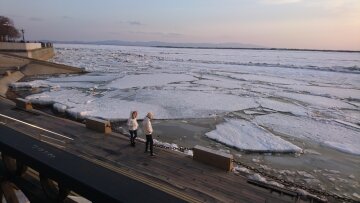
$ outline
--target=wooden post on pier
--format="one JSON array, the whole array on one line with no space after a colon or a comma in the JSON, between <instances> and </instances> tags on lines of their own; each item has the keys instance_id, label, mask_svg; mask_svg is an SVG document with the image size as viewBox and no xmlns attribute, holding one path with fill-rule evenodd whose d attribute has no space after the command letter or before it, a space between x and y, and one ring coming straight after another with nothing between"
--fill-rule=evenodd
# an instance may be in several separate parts
<instances>
[{"instance_id":1,"label":"wooden post on pier","mask_svg":"<svg viewBox=\"0 0 360 203\"><path fill-rule=\"evenodd\" d=\"M86 118L86 128L90 129L107 134L110 134L112 132L111 127L110 121L106 120L104 120L90 117L92 118Z\"/></svg>"},{"instance_id":2,"label":"wooden post on pier","mask_svg":"<svg viewBox=\"0 0 360 203\"><path fill-rule=\"evenodd\" d=\"M227 171L231 171L233 168L233 164L232 159L233 161L233 155L214 150L197 145L196 145L193 150L193 159L206 164L222 169Z\"/></svg>"}]
</instances>

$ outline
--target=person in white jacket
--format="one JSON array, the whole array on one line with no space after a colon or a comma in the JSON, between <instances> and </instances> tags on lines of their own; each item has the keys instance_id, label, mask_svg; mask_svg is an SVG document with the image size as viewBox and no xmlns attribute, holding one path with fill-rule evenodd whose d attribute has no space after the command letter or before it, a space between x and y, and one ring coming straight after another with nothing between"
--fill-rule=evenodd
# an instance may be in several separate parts
<instances>
[{"instance_id":1,"label":"person in white jacket","mask_svg":"<svg viewBox=\"0 0 360 203\"><path fill-rule=\"evenodd\" d=\"M153 149L153 137L152 139L153 130L152 126L151 121L153 118L153 113L149 112L145 118L144 119L142 125L143 123L143 129L145 136L146 134L146 138L145 153L149 152L148 151L148 147L150 144L150 155L153 156L154 156Z\"/></svg>"},{"instance_id":2,"label":"person in white jacket","mask_svg":"<svg viewBox=\"0 0 360 203\"><path fill-rule=\"evenodd\" d=\"M135 140L137 136L137 131L138 127L137 116L138 115L137 111L132 111L130 114L130 116L127 123L130 135L130 142L133 147L135 147Z\"/></svg>"}]
</instances>

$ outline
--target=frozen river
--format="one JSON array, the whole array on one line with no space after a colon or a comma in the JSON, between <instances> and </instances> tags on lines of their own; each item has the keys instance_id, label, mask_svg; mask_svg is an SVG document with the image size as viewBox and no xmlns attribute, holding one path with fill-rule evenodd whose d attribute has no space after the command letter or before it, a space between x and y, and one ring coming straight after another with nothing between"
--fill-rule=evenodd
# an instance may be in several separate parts
<instances>
[{"instance_id":1,"label":"frozen river","mask_svg":"<svg viewBox=\"0 0 360 203\"><path fill-rule=\"evenodd\" d=\"M86 69L89 73L82 75L66 75L13 84L13 88L41 88L44 92L26 97L34 103L52 105L55 110L76 118L92 116L115 120L127 119L131 110L138 110L141 118L149 111L153 111L157 120L159 140L184 146L188 146L200 143L215 148L228 151L252 164L289 179L306 183L322 189L327 189L352 198L360 200L360 104L360 53L308 51L252 50L188 49L82 45L65 45L57 44L56 49L56 56L53 61Z\"/></svg>"}]
</instances>

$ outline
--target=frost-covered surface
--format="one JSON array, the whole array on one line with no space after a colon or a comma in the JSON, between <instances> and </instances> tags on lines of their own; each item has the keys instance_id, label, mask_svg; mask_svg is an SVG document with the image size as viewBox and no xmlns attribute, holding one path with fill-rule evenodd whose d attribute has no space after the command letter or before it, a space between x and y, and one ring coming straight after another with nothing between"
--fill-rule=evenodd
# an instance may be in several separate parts
<instances>
[{"instance_id":1,"label":"frost-covered surface","mask_svg":"<svg viewBox=\"0 0 360 203\"><path fill-rule=\"evenodd\" d=\"M216 126L216 130L206 133L209 138L214 139L218 141L227 145L235 147L242 150L252 151L267 152L301 152L301 148L279 137L274 135L266 130L257 125L244 120L237 120L231 119L223 123Z\"/></svg>"},{"instance_id":2,"label":"frost-covered surface","mask_svg":"<svg viewBox=\"0 0 360 203\"><path fill-rule=\"evenodd\" d=\"M254 126L263 125L290 137L318 142L326 146L348 153L359 154L359 150L355 146L359 144L358 138L359 130L356 126L360 123L360 66L360 53L321 52L260 50L212 50L156 48L88 45L62 45L56 44L56 56L53 61L84 68L91 73L82 75L62 76L48 79L12 84L13 88L48 88L49 91L27 97L35 103L53 105L54 109L78 118L91 116L115 119L127 118L130 110L138 110L141 118L149 111L154 112L156 118L168 119L187 118L204 118L216 116L225 116L229 113L241 111L249 115L249 120ZM258 129L253 131L246 128L232 127L233 131L242 136L247 135L245 142L241 142L234 138L228 138L225 131L217 131L217 138L228 145L244 145ZM253 150L263 149L280 150L279 146L273 148L269 147L282 140L291 144L289 139L262 132L258 138L259 146L252 145ZM219 124L219 129L229 124ZM247 149L252 149L248 144Z\"/></svg>"}]
</instances>

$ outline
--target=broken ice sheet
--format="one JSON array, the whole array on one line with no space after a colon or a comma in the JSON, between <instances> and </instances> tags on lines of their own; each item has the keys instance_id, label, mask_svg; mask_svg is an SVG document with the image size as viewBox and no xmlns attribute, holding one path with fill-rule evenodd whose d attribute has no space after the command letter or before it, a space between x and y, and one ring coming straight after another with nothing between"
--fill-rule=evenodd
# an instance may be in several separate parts
<instances>
[{"instance_id":1,"label":"broken ice sheet","mask_svg":"<svg viewBox=\"0 0 360 203\"><path fill-rule=\"evenodd\" d=\"M340 151L357 155L360 155L360 134L356 131L352 130L341 125L334 121L326 121L316 120L311 118L305 117L298 117L276 113L267 115L257 116L254 120L257 124L268 127L277 132L293 137L301 139L305 139L311 141L315 141L326 146L336 149Z\"/></svg>"},{"instance_id":2,"label":"broken ice sheet","mask_svg":"<svg viewBox=\"0 0 360 203\"><path fill-rule=\"evenodd\" d=\"M227 145L235 147L242 150L252 151L267 152L302 152L301 148L279 137L274 135L266 130L257 125L245 120L227 119L225 123L220 124L216 126L216 130L206 133L206 136L210 138L218 141Z\"/></svg>"}]
</instances>

